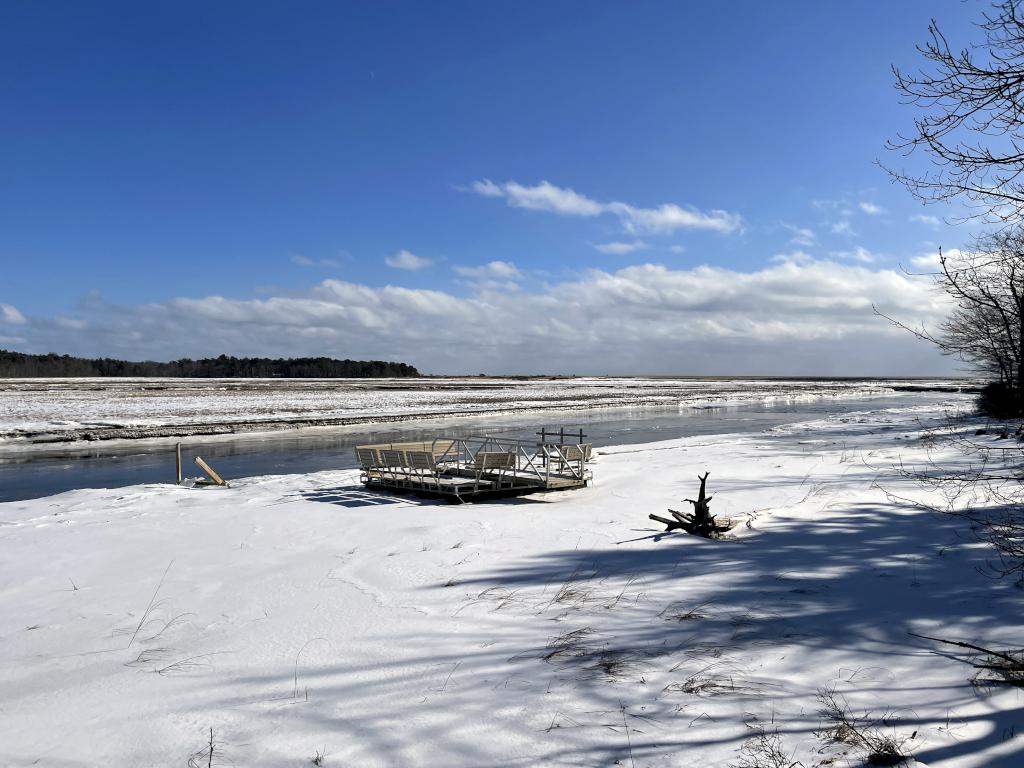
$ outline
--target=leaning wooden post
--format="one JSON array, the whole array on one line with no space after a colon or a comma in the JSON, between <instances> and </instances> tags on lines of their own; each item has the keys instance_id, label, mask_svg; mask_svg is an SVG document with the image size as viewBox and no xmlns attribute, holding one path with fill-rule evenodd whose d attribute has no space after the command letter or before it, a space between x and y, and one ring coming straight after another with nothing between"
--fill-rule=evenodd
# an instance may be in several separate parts
<instances>
[{"instance_id":1,"label":"leaning wooden post","mask_svg":"<svg viewBox=\"0 0 1024 768\"><path fill-rule=\"evenodd\" d=\"M176 482L179 486L182 482L182 475L181 452L181 444L176 442Z\"/></svg>"},{"instance_id":2,"label":"leaning wooden post","mask_svg":"<svg viewBox=\"0 0 1024 768\"><path fill-rule=\"evenodd\" d=\"M199 455L194 458L195 463L202 468L216 485L226 485L226 483Z\"/></svg>"}]
</instances>

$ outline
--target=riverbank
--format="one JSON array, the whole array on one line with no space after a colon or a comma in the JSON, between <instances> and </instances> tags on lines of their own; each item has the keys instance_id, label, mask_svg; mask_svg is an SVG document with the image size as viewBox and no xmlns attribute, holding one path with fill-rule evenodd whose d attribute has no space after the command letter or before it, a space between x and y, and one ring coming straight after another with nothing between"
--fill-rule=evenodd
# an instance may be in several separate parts
<instances>
[{"instance_id":1,"label":"riverbank","mask_svg":"<svg viewBox=\"0 0 1024 768\"><path fill-rule=\"evenodd\" d=\"M922 406L842 415L746 435L715 435L601 449L593 467L596 483L581 491L462 506L364 493L353 470L245 479L226 489L191 490L168 485L75 491L34 501L0 504L0 684L5 692L0 765L184 764L212 738L224 764L299 767L325 752L324 765L603 765L728 766L759 722L807 765L839 752L821 743L818 690L833 687L855 712L893 710L892 728L926 766L954 768L1018 765L1023 696L1015 689L971 687L972 669L908 635L908 630L1015 648L1024 629L1019 590L976 572L992 552L966 535L962 523L893 500L894 496L929 500L929 492L895 471L896 466L954 457L924 435L947 417L941 408ZM692 496L705 470L714 512L738 521L733 540L715 542L659 533L647 517Z\"/></svg>"}]
</instances>

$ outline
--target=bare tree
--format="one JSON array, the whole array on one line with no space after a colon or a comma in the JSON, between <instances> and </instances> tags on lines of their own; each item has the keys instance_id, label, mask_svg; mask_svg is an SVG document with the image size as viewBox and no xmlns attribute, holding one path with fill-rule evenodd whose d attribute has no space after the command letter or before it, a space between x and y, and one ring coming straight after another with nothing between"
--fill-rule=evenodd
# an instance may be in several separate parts
<instances>
[{"instance_id":1,"label":"bare tree","mask_svg":"<svg viewBox=\"0 0 1024 768\"><path fill-rule=\"evenodd\" d=\"M932 274L937 288L951 300L954 308L936 330L912 327L875 309L894 324L935 345L944 354L956 356L973 370L994 379L996 383L989 391L990 396L998 394L998 415L1009 416L1018 415L1024 402L1024 228L1010 227L979 239L976 249L951 256L940 255L939 269Z\"/></svg>"},{"instance_id":2,"label":"bare tree","mask_svg":"<svg viewBox=\"0 0 1024 768\"><path fill-rule=\"evenodd\" d=\"M921 108L912 133L889 142L889 147L910 154L919 149L929 156L933 167L919 174L887 168L892 175L925 202L963 200L988 219L1009 223L1024 220L1024 37L1024 15L1021 8L1022 0L999 0L978 25L981 41L958 50L952 47L933 19L929 26L929 41L917 47L926 62L918 71L905 71L893 66L896 86L907 102Z\"/></svg>"},{"instance_id":3,"label":"bare tree","mask_svg":"<svg viewBox=\"0 0 1024 768\"><path fill-rule=\"evenodd\" d=\"M932 164L921 174L888 168L889 173L925 203L958 201L973 209L973 216L998 225L996 232L982 238L974 250L948 257L940 255L939 269L933 274L938 288L951 300L954 308L935 332L886 318L995 380L982 394L982 411L1001 417L1024 415L1024 0L997 0L978 25L980 40L969 47L954 49L933 19L929 26L929 41L917 48L925 63L914 73L893 67L896 87L908 103L920 108L911 134L889 142L890 149L924 153ZM1022 446L1005 442L997 448L988 440L971 439L959 425L950 425L944 441L960 450L960 461L945 458L922 469L904 468L904 474L944 493L946 507L934 509L966 519L978 537L990 544L998 555L992 571L1024 583L1024 454ZM977 643L930 637L943 644L989 654L977 667L994 672L1016 685L1024 678L1024 659L1020 652L991 651ZM883 743L882 756L902 759L899 745ZM833 720L846 732L850 722L838 715ZM841 715L841 708L826 700L827 706ZM1009 439L1009 429L1004 428L998 437Z\"/></svg>"}]
</instances>

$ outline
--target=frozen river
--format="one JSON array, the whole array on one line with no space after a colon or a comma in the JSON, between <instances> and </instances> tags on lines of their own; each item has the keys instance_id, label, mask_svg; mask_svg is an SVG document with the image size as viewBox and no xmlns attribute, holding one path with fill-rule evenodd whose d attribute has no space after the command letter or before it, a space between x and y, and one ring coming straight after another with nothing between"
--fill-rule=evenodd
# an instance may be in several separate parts
<instances>
[{"instance_id":1,"label":"frozen river","mask_svg":"<svg viewBox=\"0 0 1024 768\"><path fill-rule=\"evenodd\" d=\"M665 407L788 403L831 398L856 398L916 389L957 388L965 382L934 380L822 379L735 379L647 377L446 378L387 379L0 379L0 448L76 441L205 436L302 428L369 424L402 420L565 410L588 411L598 408L653 406Z\"/></svg>"},{"instance_id":2,"label":"frozen river","mask_svg":"<svg viewBox=\"0 0 1024 768\"><path fill-rule=\"evenodd\" d=\"M970 395L945 392L909 392L856 396L740 402L730 405L606 407L589 410L547 410L522 413L496 413L428 420L311 428L224 437L184 437L185 474L199 475L191 457L202 454L224 478L300 473L355 467L352 447L360 443L426 439L442 434L460 435L491 433L530 438L543 426L564 425L582 429L595 446L643 443L686 436L754 432L778 425L841 413L929 403L949 403L951 409L968 403ZM0 502L45 496L78 488L110 488L143 483L174 482L174 439L114 440L88 444L36 445L30 449L0 442Z\"/></svg>"}]
</instances>

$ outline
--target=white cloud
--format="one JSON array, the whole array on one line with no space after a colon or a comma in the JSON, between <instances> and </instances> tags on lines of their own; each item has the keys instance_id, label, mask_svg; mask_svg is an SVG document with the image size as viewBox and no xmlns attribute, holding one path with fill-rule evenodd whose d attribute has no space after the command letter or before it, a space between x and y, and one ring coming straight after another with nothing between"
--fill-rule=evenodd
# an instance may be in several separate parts
<instances>
[{"instance_id":1,"label":"white cloud","mask_svg":"<svg viewBox=\"0 0 1024 768\"><path fill-rule=\"evenodd\" d=\"M23 314L16 308L12 305L4 303L0 303L0 322L8 324L16 324L18 325L25 324L27 321Z\"/></svg>"},{"instance_id":2,"label":"white cloud","mask_svg":"<svg viewBox=\"0 0 1024 768\"><path fill-rule=\"evenodd\" d=\"M909 221L926 225L937 228L941 226L942 222L938 217L932 215L920 214L916 214L909 217Z\"/></svg>"},{"instance_id":3,"label":"white cloud","mask_svg":"<svg viewBox=\"0 0 1024 768\"><path fill-rule=\"evenodd\" d=\"M390 267L398 269L413 271L420 270L430 266L433 264L432 260L417 255L407 250L403 249L396 254L385 258L385 263Z\"/></svg>"},{"instance_id":4,"label":"white cloud","mask_svg":"<svg viewBox=\"0 0 1024 768\"><path fill-rule=\"evenodd\" d=\"M805 227L800 227L784 223L783 222L782 226L792 232L793 236L789 242L794 245L805 247L813 247L817 241L815 233L812 229Z\"/></svg>"},{"instance_id":5,"label":"white cloud","mask_svg":"<svg viewBox=\"0 0 1024 768\"><path fill-rule=\"evenodd\" d=\"M454 267L455 271L462 276L476 279L499 280L512 280L521 276L519 269L513 263L497 260L484 265L475 267L459 266Z\"/></svg>"},{"instance_id":6,"label":"white cloud","mask_svg":"<svg viewBox=\"0 0 1024 768\"><path fill-rule=\"evenodd\" d=\"M600 215L604 209L603 205L567 188L560 188L546 181L542 181L533 187L525 186L513 181L498 185L488 180L474 182L471 189L479 194L489 197L504 197L510 206L536 210L549 211L564 215L591 217Z\"/></svg>"},{"instance_id":7,"label":"white cloud","mask_svg":"<svg viewBox=\"0 0 1024 768\"><path fill-rule=\"evenodd\" d=\"M927 280L858 264L816 260L799 251L758 270L744 271L708 266L679 269L645 263L614 271L588 271L574 280L514 294L485 287L466 297L443 291L386 286L376 287L326 279L303 295L242 300L211 296L137 305L110 305L98 299L73 312L80 328L34 316L19 327L18 334L31 348L81 354L158 359L221 354L286 356L313 355L408 361L426 372L549 372L737 374L915 374L950 372L954 364L894 329L872 313L872 303L909 323L937 321L946 308ZM510 272L515 266L496 261L482 267L491 277Z\"/></svg>"},{"instance_id":8,"label":"white cloud","mask_svg":"<svg viewBox=\"0 0 1024 768\"><path fill-rule=\"evenodd\" d=\"M940 266L940 257L943 255L954 262L961 256L962 252L960 249L947 249L944 254L940 254L938 250L921 254L918 256L911 258L910 262L914 268L933 272L938 270Z\"/></svg>"},{"instance_id":9,"label":"white cloud","mask_svg":"<svg viewBox=\"0 0 1024 768\"><path fill-rule=\"evenodd\" d=\"M549 212L567 216L594 217L604 214L613 214L619 218L625 230L633 234L671 234L678 230L705 230L729 233L741 228L742 220L740 215L717 209L705 212L692 207L683 207L670 202L653 208L643 208L615 201L605 203L591 199L571 189L558 187L545 180L534 186L526 186L514 181L498 184L486 179L474 182L468 189L485 197L504 198L509 206Z\"/></svg>"},{"instance_id":10,"label":"white cloud","mask_svg":"<svg viewBox=\"0 0 1024 768\"><path fill-rule=\"evenodd\" d=\"M771 263L781 264L790 263L800 265L804 265L812 263L816 260L808 253L799 249L791 252L776 254L770 258Z\"/></svg>"},{"instance_id":11,"label":"white cloud","mask_svg":"<svg viewBox=\"0 0 1024 768\"><path fill-rule=\"evenodd\" d=\"M845 235L857 235L852 226L852 221L858 212L871 216L879 216L887 213L886 209L871 200L856 200L851 194L845 194L836 199L817 199L811 201L811 206L827 215L827 224L832 234Z\"/></svg>"},{"instance_id":12,"label":"white cloud","mask_svg":"<svg viewBox=\"0 0 1024 768\"><path fill-rule=\"evenodd\" d=\"M709 230L724 233L730 233L740 228L742 221L739 215L720 210L702 212L692 208L683 208L674 204L665 204L653 209L638 208L622 203L609 203L606 209L619 215L626 230L635 234L671 234L680 229Z\"/></svg>"},{"instance_id":13,"label":"white cloud","mask_svg":"<svg viewBox=\"0 0 1024 768\"><path fill-rule=\"evenodd\" d=\"M504 197L503 189L488 179L483 180L474 182L468 189L482 196L491 197ZM468 188L456 187L462 191L466 191Z\"/></svg>"},{"instance_id":14,"label":"white cloud","mask_svg":"<svg viewBox=\"0 0 1024 768\"><path fill-rule=\"evenodd\" d=\"M877 255L862 247L858 246L851 250L835 251L829 254L834 258L858 261L862 263L870 263L877 260Z\"/></svg>"},{"instance_id":15,"label":"white cloud","mask_svg":"<svg viewBox=\"0 0 1024 768\"><path fill-rule=\"evenodd\" d=\"M640 240L635 240L631 242L619 242L617 241L593 245L596 250L602 253L614 255L624 255L649 248L649 244Z\"/></svg>"},{"instance_id":16,"label":"white cloud","mask_svg":"<svg viewBox=\"0 0 1024 768\"><path fill-rule=\"evenodd\" d=\"M306 267L317 267L334 268L339 266L338 260L330 259L323 259L315 260L301 254L293 254L289 260L294 264Z\"/></svg>"},{"instance_id":17,"label":"white cloud","mask_svg":"<svg viewBox=\"0 0 1024 768\"><path fill-rule=\"evenodd\" d=\"M811 204L815 209L833 214L842 218L850 218L854 213L854 211L846 200L816 199L811 201Z\"/></svg>"},{"instance_id":18,"label":"white cloud","mask_svg":"<svg viewBox=\"0 0 1024 768\"><path fill-rule=\"evenodd\" d=\"M687 250L684 246L676 244L669 247L669 250L673 253L678 254L682 254Z\"/></svg>"}]
</instances>

